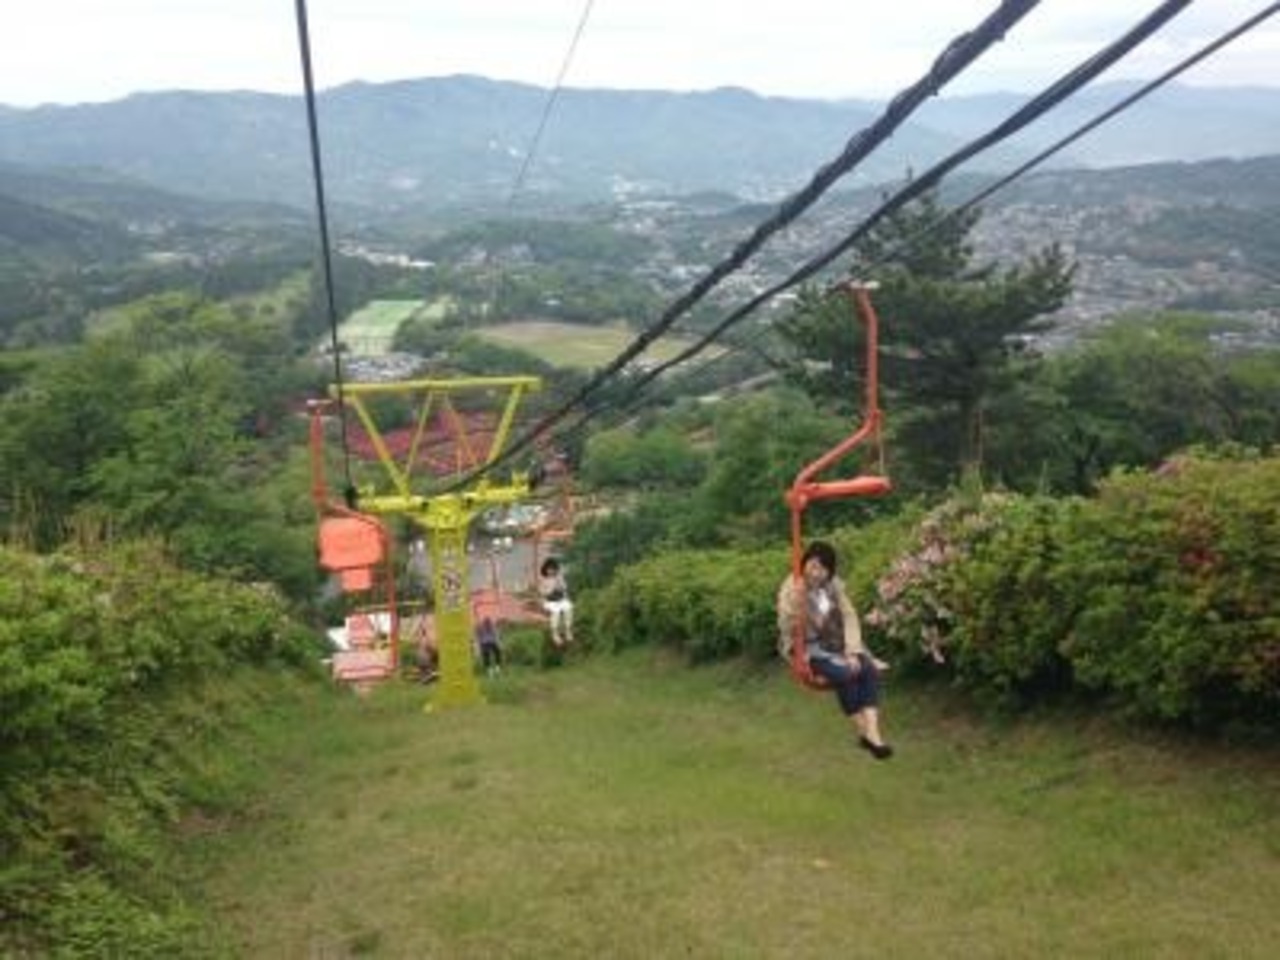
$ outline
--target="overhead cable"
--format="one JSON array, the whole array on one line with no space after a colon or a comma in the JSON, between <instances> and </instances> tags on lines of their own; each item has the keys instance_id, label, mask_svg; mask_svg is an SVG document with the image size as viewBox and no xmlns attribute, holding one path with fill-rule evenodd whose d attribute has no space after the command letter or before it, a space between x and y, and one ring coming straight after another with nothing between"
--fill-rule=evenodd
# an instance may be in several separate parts
<instances>
[{"instance_id":1,"label":"overhead cable","mask_svg":"<svg viewBox=\"0 0 1280 960\"><path fill-rule=\"evenodd\" d=\"M638 335L631 344L591 378L571 399L543 418L536 427L509 445L504 452L485 466L459 479L450 489L456 489L515 457L586 400L665 332L684 314L708 294L722 279L737 269L770 238L816 202L831 186L892 135L919 106L967 68L1038 4L1040 0L1006 0L975 28L951 41L923 78L897 95L879 118L850 138L841 154L818 170L807 185L784 200L772 215L756 227L752 234L667 308L659 319Z\"/></svg>"},{"instance_id":2,"label":"overhead cable","mask_svg":"<svg viewBox=\"0 0 1280 960\"><path fill-rule=\"evenodd\" d=\"M510 207L518 193L522 188L530 170L551 115L563 89L563 85L575 55L578 46L592 11L594 0L587 0L553 86L546 100L536 129L518 172L507 200L507 206Z\"/></svg>"},{"instance_id":3,"label":"overhead cable","mask_svg":"<svg viewBox=\"0 0 1280 960\"><path fill-rule=\"evenodd\" d=\"M710 331L672 358L648 371L634 383L633 388L639 390L667 370L698 354L733 326L775 296L813 276L862 239L881 221L933 187L947 174L976 155L1003 141L1073 94L1138 45L1189 5L1193 0L1166 0L1131 31L1069 72L998 125L937 163L886 200L838 243L804 264L785 279L767 289L733 311Z\"/></svg>"},{"instance_id":4,"label":"overhead cable","mask_svg":"<svg viewBox=\"0 0 1280 960\"><path fill-rule=\"evenodd\" d=\"M898 244L867 265L873 267L901 255L950 222L971 210L1105 123L1136 104L1238 38L1280 12L1280 2L1270 4L1120 100L1073 130L1019 166L944 214L937 220L917 233L905 238ZM730 354L731 349L709 361L702 369ZM644 382L635 385L636 394L650 381L647 377ZM658 376L670 367L665 366L657 372Z\"/></svg>"},{"instance_id":5,"label":"overhead cable","mask_svg":"<svg viewBox=\"0 0 1280 960\"><path fill-rule=\"evenodd\" d=\"M585 4L574 33L555 80L544 103L539 120L506 199L504 207L509 213L513 208L517 197L527 179L550 118L559 99L565 80L592 11L594 0L586 0ZM497 289L498 281L496 269L491 274L488 291L488 301L491 309L496 312Z\"/></svg>"},{"instance_id":6,"label":"overhead cable","mask_svg":"<svg viewBox=\"0 0 1280 960\"><path fill-rule=\"evenodd\" d=\"M1063 137L960 205L950 210L933 229L962 215L1106 122L1146 97L1178 76L1280 11L1280 3L1272 3L1141 87ZM902 246L910 246L916 238L908 238Z\"/></svg>"},{"instance_id":7,"label":"overhead cable","mask_svg":"<svg viewBox=\"0 0 1280 960\"><path fill-rule=\"evenodd\" d=\"M319 232L325 296L335 379L337 405L343 457L346 497L350 500L355 496L351 470L351 457L347 438L345 402L330 240L313 76L306 0L296 0L295 4L299 47L303 75L312 167Z\"/></svg>"},{"instance_id":8,"label":"overhead cable","mask_svg":"<svg viewBox=\"0 0 1280 960\"><path fill-rule=\"evenodd\" d=\"M1280 3L1272 3L1164 72L1132 93L1076 128L1006 175L949 211L931 225L904 240L869 265L874 266L892 259L934 233L946 223L962 215L1111 119L1126 110L1275 14L1280 13ZM707 342L659 366L631 385L629 396L621 405L623 412L630 411L643 389L659 376L679 363L689 359L710 344ZM596 414L589 411L569 429L568 433L578 433ZM732 347L708 361L698 370L703 370L733 353L736 348ZM754 300L746 312L751 312L759 306ZM779 289L765 296L774 296Z\"/></svg>"}]
</instances>

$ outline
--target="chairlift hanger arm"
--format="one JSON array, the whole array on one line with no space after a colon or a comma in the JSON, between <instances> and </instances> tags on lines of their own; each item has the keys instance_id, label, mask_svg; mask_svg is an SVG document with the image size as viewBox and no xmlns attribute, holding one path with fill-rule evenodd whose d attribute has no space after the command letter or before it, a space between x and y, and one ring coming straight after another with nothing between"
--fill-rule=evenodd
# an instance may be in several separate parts
<instances>
[{"instance_id":1,"label":"chairlift hanger arm","mask_svg":"<svg viewBox=\"0 0 1280 960\"><path fill-rule=\"evenodd\" d=\"M811 501L861 495L872 495L887 492L887 481L882 477L856 477L846 480L818 482L814 478L840 460L869 437L879 439L883 420L878 401L878 317L871 302L869 291L878 285L870 283L849 282L841 286L853 303L858 317L866 328L864 403L864 415L862 423L851 435L804 467L798 474L787 496L794 509L803 509L804 504Z\"/></svg>"}]
</instances>

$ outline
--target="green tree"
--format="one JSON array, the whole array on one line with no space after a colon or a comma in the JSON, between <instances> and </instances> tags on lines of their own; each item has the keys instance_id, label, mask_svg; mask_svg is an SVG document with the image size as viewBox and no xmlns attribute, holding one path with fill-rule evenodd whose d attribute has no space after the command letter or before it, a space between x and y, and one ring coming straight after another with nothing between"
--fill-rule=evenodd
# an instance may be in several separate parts
<instances>
[{"instance_id":1,"label":"green tree","mask_svg":"<svg viewBox=\"0 0 1280 960\"><path fill-rule=\"evenodd\" d=\"M271 461L252 445L245 416L264 405L279 404L288 363L261 353L278 344L270 331L238 319L226 308L189 295L167 295L142 301L122 313L123 325L40 366L0 401L0 472L6 482L0 501L7 527L44 548L64 538L67 523L83 510L108 519L114 531L131 535L162 535L188 565L256 579L272 577L303 596L309 589L304 567L314 566L310 545L296 535L286 508L266 495Z\"/></svg>"},{"instance_id":2,"label":"green tree","mask_svg":"<svg viewBox=\"0 0 1280 960\"><path fill-rule=\"evenodd\" d=\"M714 448L706 479L696 493L694 515L681 539L689 544L704 545L783 536L788 528L788 513L783 497L799 470L821 455L851 431L849 420L817 409L809 398L793 390L775 390L735 401L721 410L714 427ZM833 468L836 472L856 473L851 461ZM822 511L848 514L848 508L831 505Z\"/></svg>"},{"instance_id":3,"label":"green tree","mask_svg":"<svg viewBox=\"0 0 1280 960\"><path fill-rule=\"evenodd\" d=\"M705 469L704 458L683 435L669 428L657 427L644 432L621 428L593 435L587 442L582 471L584 480L594 486L656 488L693 487L701 480Z\"/></svg>"},{"instance_id":4,"label":"green tree","mask_svg":"<svg viewBox=\"0 0 1280 960\"><path fill-rule=\"evenodd\" d=\"M881 282L873 300L881 320L882 380L899 457L925 485L953 482L966 468L984 465L991 414L999 399L1016 385L1014 360L1022 354L1027 337L1048 327L1047 314L1061 306L1070 291L1073 268L1056 246L1049 246L1010 268L977 263L969 236L980 215L976 210L953 216L930 194L886 220L861 248L850 268L851 277ZM809 291L780 328L797 361L792 375L821 401L844 407L860 398L864 331L851 320L845 294Z\"/></svg>"},{"instance_id":5,"label":"green tree","mask_svg":"<svg viewBox=\"0 0 1280 960\"><path fill-rule=\"evenodd\" d=\"M202 349L151 361L144 375L142 388L146 399L127 414L125 421L128 444L97 462L91 470L98 497L130 531L170 533L191 522L214 513L218 502L227 494L228 473L245 450L237 429L246 411L240 392L241 381L234 366L221 354Z\"/></svg>"},{"instance_id":6,"label":"green tree","mask_svg":"<svg viewBox=\"0 0 1280 960\"><path fill-rule=\"evenodd\" d=\"M0 473L6 486L0 493L0 507L11 530L22 526L21 535L36 545L47 546L61 539L64 519L95 492L92 469L97 462L124 449L128 443L127 416L137 399L142 361L130 343L114 338L93 341L44 363L31 372L25 385L5 396L0 411Z\"/></svg>"},{"instance_id":7,"label":"green tree","mask_svg":"<svg viewBox=\"0 0 1280 960\"><path fill-rule=\"evenodd\" d=\"M1001 417L1013 428L1001 435L990 454L1006 480L1023 488L1036 480L1049 489L1088 494L1109 471L1120 466L1150 467L1177 450L1194 444L1211 445L1232 441L1265 450L1280 440L1280 360L1274 353L1229 356L1217 350L1211 337L1222 321L1202 316L1172 314L1161 316L1138 315L1119 319L1095 337L1066 352L1046 358L1007 401Z\"/></svg>"}]
</instances>

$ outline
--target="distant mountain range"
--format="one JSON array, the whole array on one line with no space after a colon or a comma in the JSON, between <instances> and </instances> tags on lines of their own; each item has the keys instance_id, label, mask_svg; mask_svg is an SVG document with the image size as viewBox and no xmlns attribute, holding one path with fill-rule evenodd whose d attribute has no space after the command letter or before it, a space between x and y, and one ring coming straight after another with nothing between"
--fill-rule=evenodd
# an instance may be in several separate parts
<instances>
[{"instance_id":1,"label":"distant mountain range","mask_svg":"<svg viewBox=\"0 0 1280 960\"><path fill-rule=\"evenodd\" d=\"M851 135L877 117L883 105L867 101L822 101L764 97L739 89L678 93L563 89L520 193L521 205L566 205L636 195L678 195L713 189L756 201L774 199L802 185L817 167L837 154ZM255 93L161 92L101 104L0 109L0 162L43 170L72 168L212 201L245 201L308 208L314 195L302 98ZM547 101L547 90L528 85L459 76L378 84L349 84L318 95L327 191L335 204L366 208L371 215L396 211L500 210L506 205ZM1280 154L1280 88L1207 89L1170 86L1075 144L1056 164L1094 167ZM848 181L848 188L884 182L923 168L1013 111L1025 98L999 94L935 99ZM1132 85L1110 84L1085 91L1028 129L1023 136L965 168L976 172L1004 170L1130 93Z\"/></svg>"}]
</instances>

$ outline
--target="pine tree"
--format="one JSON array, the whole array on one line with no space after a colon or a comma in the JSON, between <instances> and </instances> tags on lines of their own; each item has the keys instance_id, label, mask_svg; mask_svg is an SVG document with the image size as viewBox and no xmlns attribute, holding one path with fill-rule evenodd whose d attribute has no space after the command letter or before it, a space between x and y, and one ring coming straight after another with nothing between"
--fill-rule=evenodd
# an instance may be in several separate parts
<instances>
[{"instance_id":1,"label":"pine tree","mask_svg":"<svg viewBox=\"0 0 1280 960\"><path fill-rule=\"evenodd\" d=\"M1070 293L1073 268L1056 245L1047 246L1016 266L978 264L969 236L981 217L977 209L951 215L932 192L887 219L858 250L849 270L851 279L879 281L872 298L881 321L881 382L896 461L923 484L936 485L953 481L967 469L982 468L987 412L1012 385L1029 337L1050 325L1046 315L1060 307ZM841 292L808 290L799 297L796 311L779 326L796 362L790 374L818 399L842 408L861 397L863 330L851 317L849 299Z\"/></svg>"}]
</instances>

